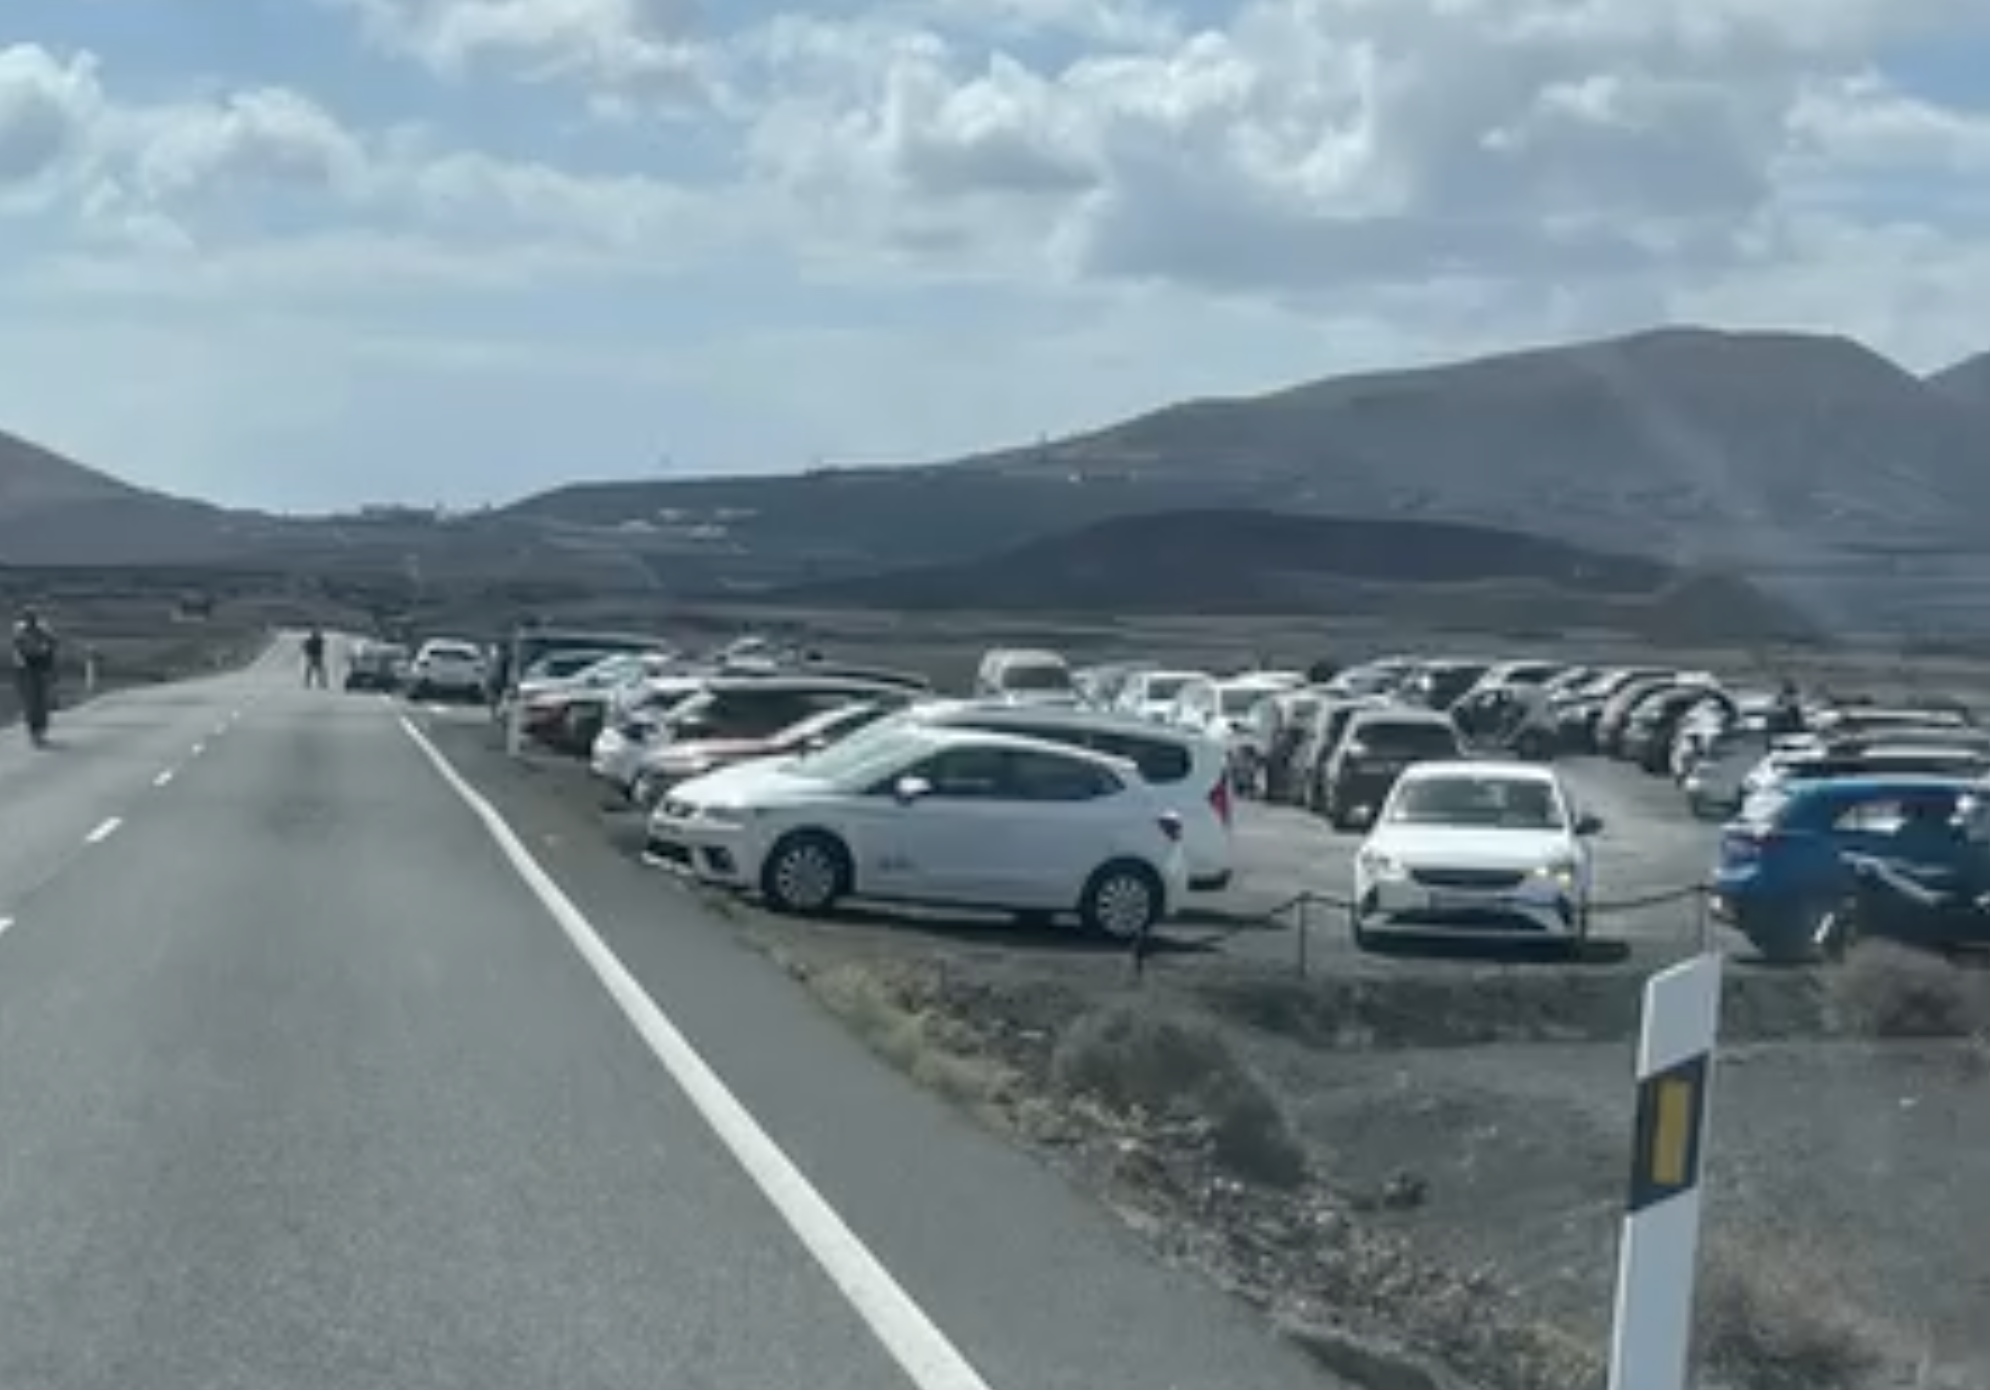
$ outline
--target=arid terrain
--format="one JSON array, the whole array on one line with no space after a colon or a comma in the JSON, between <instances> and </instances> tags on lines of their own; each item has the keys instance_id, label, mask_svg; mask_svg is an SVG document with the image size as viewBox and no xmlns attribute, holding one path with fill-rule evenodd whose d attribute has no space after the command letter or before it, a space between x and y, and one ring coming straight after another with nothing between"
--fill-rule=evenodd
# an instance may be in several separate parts
<instances>
[{"instance_id":1,"label":"arid terrain","mask_svg":"<svg viewBox=\"0 0 1990 1390\"><path fill-rule=\"evenodd\" d=\"M1058 933L937 915L842 912L831 920L784 920L730 898L706 897L712 930L769 955L883 1056L1094 1191L1168 1260L1204 1271L1356 1385L1579 1388L1598 1385L1630 1144L1632 1051L1643 978L1697 948L1703 923L1689 891L1707 869L1712 830L1686 818L1670 785L1616 765L1578 758L1564 773L1605 820L1603 897L1637 905L1608 917L1608 949L1593 964L1356 955L1336 907L1355 841L1294 812L1244 808L1243 883L1190 911L1137 973L1127 955ZM1984 1383L1990 1351L1979 1322L1989 1215L1968 1196L1990 1173L1990 977L1879 952L1834 975L1732 963L1712 1155L1703 1357L1711 1384L1744 1390ZM512 762L483 716L437 708L414 715L579 894L689 891L639 862L641 828L574 764L545 754ZM961 679L971 652L1002 641L1069 642L1071 630L988 627L965 633L900 617L862 630L817 616L809 636L838 655ZM1097 654L1143 652L1214 662L1263 646L1282 659L1362 647L1358 637L1307 629L1242 633L1186 621L1100 632ZM1803 673L1897 692L1897 676L1878 664ZM1956 664L1943 675L1953 692L1990 694L1990 673ZM1703 651L1682 658L1754 673L1760 654Z\"/></svg>"},{"instance_id":2,"label":"arid terrain","mask_svg":"<svg viewBox=\"0 0 1990 1390\"><path fill-rule=\"evenodd\" d=\"M960 689L989 646L1053 646L1081 662L1154 656L1193 666L1305 665L1406 651L1676 663L1735 675L1990 703L1990 674L1974 649L1990 593L1990 554L1971 524L1990 497L1979 465L1990 442L1982 359L1924 381L1844 340L1676 330L1412 372L1317 383L1249 400L1190 402L1083 436L941 465L765 478L578 485L478 514L280 519L146 492L0 437L0 604L39 603L66 638L64 698L82 691L87 657L103 691L214 671L262 649L279 626L496 640L522 620L643 631L694 649L756 630ZM1340 917L1354 841L1294 812L1244 808L1238 885L1186 912L1143 964L1067 935L927 917L774 918L741 901L708 899L705 928L768 955L892 1063L1094 1191L1163 1257L1219 1280L1349 1383L1385 1390L1585 1390L1597 1384L1630 1139L1632 1046L1642 981L1703 943L1698 896L1714 832L1686 818L1669 783L1582 758L1564 774L1607 825L1598 849L1610 945L1585 964L1358 955ZM1779 1390L1990 1384L1983 1250L1990 1233L1990 977L1880 950L1824 974L1732 963L1714 1139L1700 1357L1709 1387ZM687 892L639 862L640 827L569 761L509 758L480 712L407 708L577 895Z\"/></svg>"}]
</instances>

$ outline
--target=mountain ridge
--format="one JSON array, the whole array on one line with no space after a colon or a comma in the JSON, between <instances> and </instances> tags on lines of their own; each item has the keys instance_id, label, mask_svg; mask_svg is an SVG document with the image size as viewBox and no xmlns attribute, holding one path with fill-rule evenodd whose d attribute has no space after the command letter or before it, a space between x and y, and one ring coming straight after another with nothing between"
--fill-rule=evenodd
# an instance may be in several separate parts
<instances>
[{"instance_id":1,"label":"mountain ridge","mask_svg":"<svg viewBox=\"0 0 1990 1390\"><path fill-rule=\"evenodd\" d=\"M299 538L336 563L404 563L408 554L503 554L514 567L584 554L606 574L647 572L655 585L781 586L963 561L1122 515L1231 509L1463 523L1559 538L1588 548L1756 577L1829 627L1965 622L1990 634L1990 551L1972 531L1990 498L1990 353L1921 377L1846 335L1669 326L1617 337L1289 383L1258 395L1191 399L1051 441L982 451L960 459L791 474L568 483L533 494L466 526L372 529L355 542L333 517L291 523L133 489L103 475L70 500L9 505L10 455L0 450L0 562L127 563L142 543L148 561L244 556ZM53 458L44 450L30 461L46 498Z\"/></svg>"}]
</instances>

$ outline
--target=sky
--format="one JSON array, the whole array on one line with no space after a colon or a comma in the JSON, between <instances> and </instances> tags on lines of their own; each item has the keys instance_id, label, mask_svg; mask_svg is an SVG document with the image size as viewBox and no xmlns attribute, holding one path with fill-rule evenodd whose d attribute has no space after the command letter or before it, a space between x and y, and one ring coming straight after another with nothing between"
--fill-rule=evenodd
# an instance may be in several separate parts
<instances>
[{"instance_id":1,"label":"sky","mask_svg":"<svg viewBox=\"0 0 1990 1390\"><path fill-rule=\"evenodd\" d=\"M1920 371L1990 346L1990 10L1981 0L542 0L6 0L0 7L0 426L144 485L241 505L310 510L373 501L479 505L568 481L922 460L1096 426L1188 395L1250 393L1341 371L1417 363L1674 321L1850 333Z\"/></svg>"}]
</instances>

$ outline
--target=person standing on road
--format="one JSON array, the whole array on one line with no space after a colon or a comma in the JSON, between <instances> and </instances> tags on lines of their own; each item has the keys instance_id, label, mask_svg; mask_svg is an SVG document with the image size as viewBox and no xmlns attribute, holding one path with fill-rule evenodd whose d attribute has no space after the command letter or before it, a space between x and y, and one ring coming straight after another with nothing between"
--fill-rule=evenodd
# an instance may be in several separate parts
<instances>
[{"instance_id":1,"label":"person standing on road","mask_svg":"<svg viewBox=\"0 0 1990 1390\"><path fill-rule=\"evenodd\" d=\"M51 713L59 643L36 609L29 607L23 610L14 630L12 647L17 687L27 728L35 745L44 746Z\"/></svg>"},{"instance_id":2,"label":"person standing on road","mask_svg":"<svg viewBox=\"0 0 1990 1390\"><path fill-rule=\"evenodd\" d=\"M323 689L328 685L325 660L326 639L320 628L314 623L304 640L303 649L305 660L304 685L308 688L314 685Z\"/></svg>"}]
</instances>

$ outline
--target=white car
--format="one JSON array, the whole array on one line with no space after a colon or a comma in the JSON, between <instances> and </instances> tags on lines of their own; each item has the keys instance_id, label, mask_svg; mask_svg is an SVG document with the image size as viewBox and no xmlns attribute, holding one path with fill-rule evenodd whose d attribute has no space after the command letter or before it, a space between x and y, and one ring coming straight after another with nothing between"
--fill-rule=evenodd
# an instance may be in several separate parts
<instances>
[{"instance_id":1,"label":"white car","mask_svg":"<svg viewBox=\"0 0 1990 1390\"><path fill-rule=\"evenodd\" d=\"M794 914L820 914L846 899L1005 910L1033 917L1075 912L1085 927L1119 937L1136 937L1170 914L1186 888L1180 822L1131 766L1114 758L1031 739L905 724L891 737L857 739L782 763L749 762L673 788L649 819L645 860L712 884L760 894L769 907Z\"/></svg>"},{"instance_id":2,"label":"white car","mask_svg":"<svg viewBox=\"0 0 1990 1390\"><path fill-rule=\"evenodd\" d=\"M984 701L936 701L912 707L889 722L892 727L912 722L1037 739L1128 760L1184 824L1183 848L1192 892L1221 892L1234 882L1236 861L1233 781L1227 746L1189 731L1147 723L1119 714L1075 707ZM855 737L884 737L888 726L879 724Z\"/></svg>"},{"instance_id":3,"label":"white car","mask_svg":"<svg viewBox=\"0 0 1990 1390\"><path fill-rule=\"evenodd\" d=\"M484 698L488 667L483 652L471 642L445 639L432 639L423 644L411 665L407 681L410 696L417 700L447 697L479 700Z\"/></svg>"},{"instance_id":4,"label":"white car","mask_svg":"<svg viewBox=\"0 0 1990 1390\"><path fill-rule=\"evenodd\" d=\"M1210 680L1208 673L1194 670L1144 670L1132 675L1121 689L1114 707L1121 713L1152 722L1167 722L1173 714L1176 699L1183 688L1194 682Z\"/></svg>"},{"instance_id":5,"label":"white car","mask_svg":"<svg viewBox=\"0 0 1990 1390\"><path fill-rule=\"evenodd\" d=\"M1588 839L1603 828L1595 817L1579 813L1552 769L1523 763L1460 760L1413 765L1402 773L1356 856L1352 924L1357 947L1369 946L1377 932L1395 928L1475 936L1551 936L1578 941L1586 937L1594 872Z\"/></svg>"},{"instance_id":6,"label":"white car","mask_svg":"<svg viewBox=\"0 0 1990 1390\"><path fill-rule=\"evenodd\" d=\"M642 682L618 693L591 748L590 767L592 773L628 795L641 771L642 760L665 729L669 714L706 688L704 679L691 676L663 676Z\"/></svg>"},{"instance_id":7,"label":"white car","mask_svg":"<svg viewBox=\"0 0 1990 1390\"><path fill-rule=\"evenodd\" d=\"M1023 702L1076 703L1078 698L1073 673L1065 657L1055 652L1035 649L995 649L986 654L977 674L974 691L979 698Z\"/></svg>"}]
</instances>

